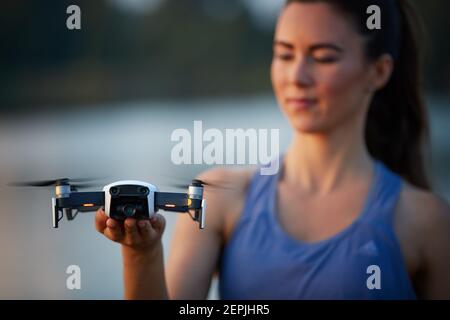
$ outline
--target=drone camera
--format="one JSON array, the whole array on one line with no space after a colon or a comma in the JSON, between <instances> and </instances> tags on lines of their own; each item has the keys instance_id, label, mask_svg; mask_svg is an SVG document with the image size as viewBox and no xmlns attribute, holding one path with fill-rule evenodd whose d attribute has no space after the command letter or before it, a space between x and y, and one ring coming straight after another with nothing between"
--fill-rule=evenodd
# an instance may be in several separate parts
<instances>
[{"instance_id":1,"label":"drone camera","mask_svg":"<svg viewBox=\"0 0 450 320\"><path fill-rule=\"evenodd\" d=\"M109 195L109 200L105 202L109 205L106 211L107 215L116 220L124 220L130 217L138 219L145 219L149 218L153 211L149 206L149 198L150 190L149 186L142 185L141 183L130 183L124 182L124 184L110 186L107 195Z\"/></svg>"},{"instance_id":2,"label":"drone camera","mask_svg":"<svg viewBox=\"0 0 450 320\"><path fill-rule=\"evenodd\" d=\"M152 217L155 212L155 208L154 204L155 198L155 192L157 192L157 188L153 185L146 182L132 180L125 180L121 181L118 181L105 186L103 189L105 198L105 214L114 219L122 221L130 217L137 219L147 219Z\"/></svg>"}]
</instances>

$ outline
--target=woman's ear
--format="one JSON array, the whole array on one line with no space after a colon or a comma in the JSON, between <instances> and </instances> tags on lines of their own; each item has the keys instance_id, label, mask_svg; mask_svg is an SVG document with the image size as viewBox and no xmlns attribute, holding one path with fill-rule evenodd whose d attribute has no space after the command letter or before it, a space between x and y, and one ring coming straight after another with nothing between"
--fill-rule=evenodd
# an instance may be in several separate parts
<instances>
[{"instance_id":1,"label":"woman's ear","mask_svg":"<svg viewBox=\"0 0 450 320\"><path fill-rule=\"evenodd\" d=\"M383 88L388 83L393 71L394 67L394 60L390 54L382 54L377 60L373 62L372 75L370 81L370 86L373 91L377 91Z\"/></svg>"}]
</instances>

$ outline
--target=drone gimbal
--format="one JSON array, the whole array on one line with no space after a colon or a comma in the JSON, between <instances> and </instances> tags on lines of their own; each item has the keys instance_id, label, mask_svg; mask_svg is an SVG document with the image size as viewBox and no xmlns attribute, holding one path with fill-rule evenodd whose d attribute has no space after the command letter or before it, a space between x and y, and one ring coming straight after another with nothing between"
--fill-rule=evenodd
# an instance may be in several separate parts
<instances>
[{"instance_id":1,"label":"drone gimbal","mask_svg":"<svg viewBox=\"0 0 450 320\"><path fill-rule=\"evenodd\" d=\"M103 191L93 192L78 192L76 187L72 186L69 179L61 179L55 182L55 197L52 198L52 213L53 227L58 228L59 222L65 214L68 220L73 220L79 212L84 212L95 211L100 208L104 207L105 214L110 217L117 220L124 220L129 217L140 219L147 219L152 217L159 209L167 211L180 212L185 212L190 214L193 220L199 223L199 228L204 230L205 224L205 220L206 202L203 198L203 182L200 180L192 180L187 193L159 192L156 186L146 182L131 180L118 181L107 185L103 187ZM194 217L189 213L194 211Z\"/></svg>"}]
</instances>

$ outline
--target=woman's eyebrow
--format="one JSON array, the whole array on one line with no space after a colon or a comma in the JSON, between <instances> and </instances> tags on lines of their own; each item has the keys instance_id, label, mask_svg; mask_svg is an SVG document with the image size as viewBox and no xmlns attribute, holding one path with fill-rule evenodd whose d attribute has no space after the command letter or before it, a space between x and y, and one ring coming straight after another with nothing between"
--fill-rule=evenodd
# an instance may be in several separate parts
<instances>
[{"instance_id":1,"label":"woman's eyebrow","mask_svg":"<svg viewBox=\"0 0 450 320\"><path fill-rule=\"evenodd\" d=\"M334 50L340 53L341 52L343 52L343 49L340 47L334 44L330 43L319 43L311 46L310 45L309 51L312 52L316 50L325 49L329 49Z\"/></svg>"},{"instance_id":2,"label":"woman's eyebrow","mask_svg":"<svg viewBox=\"0 0 450 320\"><path fill-rule=\"evenodd\" d=\"M325 49L329 49L334 50L340 53L344 51L341 47L332 43L318 43L309 47L309 51L312 52L316 50ZM274 44L273 42L274 47L279 46L281 46L288 49L294 49L294 45L291 43L281 40L274 40Z\"/></svg>"},{"instance_id":3,"label":"woman's eyebrow","mask_svg":"<svg viewBox=\"0 0 450 320\"><path fill-rule=\"evenodd\" d=\"M273 46L275 47L277 46L281 46L289 49L293 49L294 47L294 45L288 42L280 40L274 40Z\"/></svg>"}]
</instances>

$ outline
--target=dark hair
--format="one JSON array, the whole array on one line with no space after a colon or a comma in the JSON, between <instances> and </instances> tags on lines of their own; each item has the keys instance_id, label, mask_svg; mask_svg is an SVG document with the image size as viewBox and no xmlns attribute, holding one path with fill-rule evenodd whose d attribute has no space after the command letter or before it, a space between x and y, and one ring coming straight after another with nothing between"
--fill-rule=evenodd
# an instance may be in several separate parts
<instances>
[{"instance_id":1,"label":"dark hair","mask_svg":"<svg viewBox=\"0 0 450 320\"><path fill-rule=\"evenodd\" d=\"M349 16L354 23L359 33L365 37L365 49L367 58L373 60L388 52L394 59L394 68L391 78L385 87L376 92L369 108L366 122L365 137L368 150L371 156L379 160L410 183L421 188L427 189L431 188L425 163L429 159L428 140L428 121L422 85L422 57L423 53L421 48L422 22L411 3L407 0L287 0L286 6L294 2L307 3L320 2L329 4L338 10ZM378 30L370 30L366 24L368 17L367 8L372 5L380 6L382 27Z\"/></svg>"}]
</instances>

